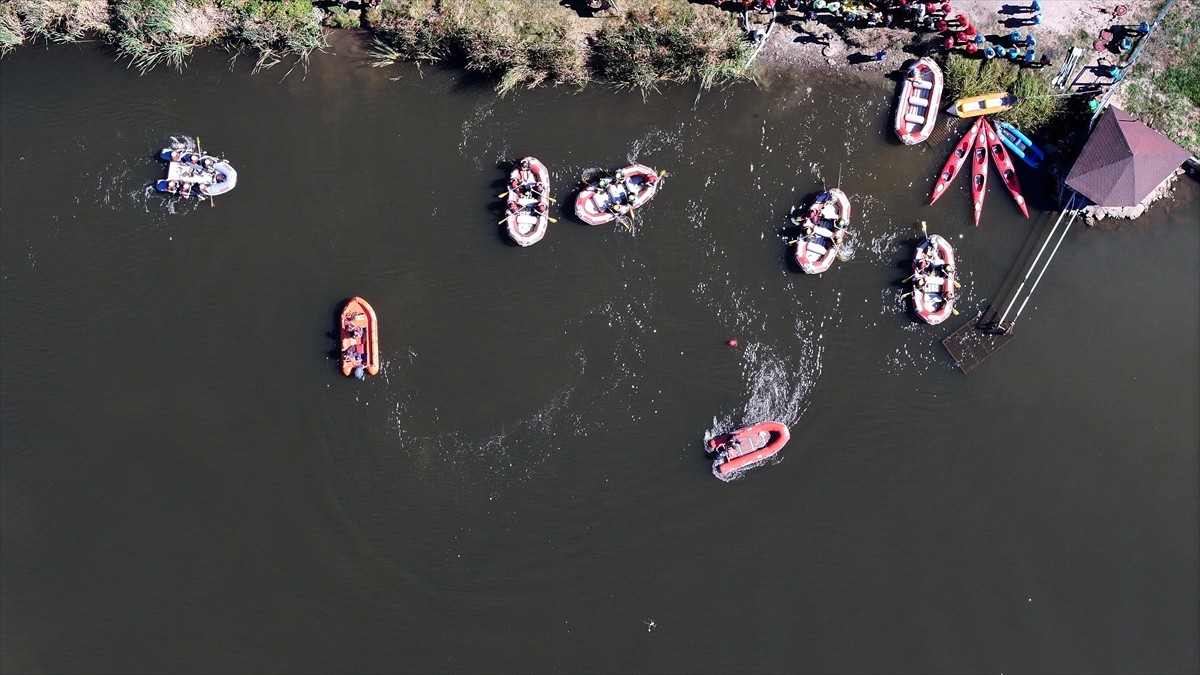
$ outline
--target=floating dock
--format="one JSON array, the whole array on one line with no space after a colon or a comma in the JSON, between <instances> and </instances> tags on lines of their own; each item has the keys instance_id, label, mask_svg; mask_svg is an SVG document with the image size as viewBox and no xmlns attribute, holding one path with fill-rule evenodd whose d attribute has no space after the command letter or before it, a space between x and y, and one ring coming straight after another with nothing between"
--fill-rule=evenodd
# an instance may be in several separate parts
<instances>
[{"instance_id":1,"label":"floating dock","mask_svg":"<svg viewBox=\"0 0 1200 675\"><path fill-rule=\"evenodd\" d=\"M970 372L1015 337L1011 330L1011 324L1006 328L996 321L997 314L994 308L989 307L945 338L942 343L964 374Z\"/></svg>"}]
</instances>

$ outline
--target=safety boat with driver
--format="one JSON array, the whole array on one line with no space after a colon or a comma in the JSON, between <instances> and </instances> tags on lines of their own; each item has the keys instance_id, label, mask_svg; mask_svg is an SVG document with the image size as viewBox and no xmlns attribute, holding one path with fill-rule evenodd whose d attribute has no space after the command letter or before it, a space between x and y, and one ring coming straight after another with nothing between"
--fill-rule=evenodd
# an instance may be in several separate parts
<instances>
[{"instance_id":1,"label":"safety boat with driver","mask_svg":"<svg viewBox=\"0 0 1200 675\"><path fill-rule=\"evenodd\" d=\"M913 145L927 140L933 129L938 115L943 84L943 74L936 62L929 58L923 57L910 67L903 82L895 116L894 128L897 135L905 145Z\"/></svg>"},{"instance_id":2,"label":"safety boat with driver","mask_svg":"<svg viewBox=\"0 0 1200 675\"><path fill-rule=\"evenodd\" d=\"M827 271L831 266L848 227L851 215L851 207L847 197L840 189L832 188L818 195L803 219L793 216L793 222L804 227L796 241L795 260L803 272L810 274L818 274Z\"/></svg>"},{"instance_id":3,"label":"safety boat with driver","mask_svg":"<svg viewBox=\"0 0 1200 675\"><path fill-rule=\"evenodd\" d=\"M346 302L340 316L340 346L342 371L344 375L363 379L365 374L377 375L379 371L379 352L377 319L375 312L369 303L360 297L355 297Z\"/></svg>"},{"instance_id":4,"label":"safety boat with driver","mask_svg":"<svg viewBox=\"0 0 1200 675\"><path fill-rule=\"evenodd\" d=\"M916 314L925 322L934 325L941 323L952 314L956 295L956 280L957 274L954 251L950 243L938 234L928 236L917 248L913 258L912 295Z\"/></svg>"},{"instance_id":5,"label":"safety boat with driver","mask_svg":"<svg viewBox=\"0 0 1200 675\"><path fill-rule=\"evenodd\" d=\"M779 422L765 421L714 437L707 442L707 452L715 455L713 467L718 474L725 475L752 467L777 454L790 438L790 432L787 426Z\"/></svg>"},{"instance_id":6,"label":"safety boat with driver","mask_svg":"<svg viewBox=\"0 0 1200 675\"><path fill-rule=\"evenodd\" d=\"M511 169L507 192L506 223L508 236L522 247L531 245L541 240L546 232L549 220L549 174L546 166L534 157L524 157Z\"/></svg>"},{"instance_id":7,"label":"safety boat with driver","mask_svg":"<svg viewBox=\"0 0 1200 675\"><path fill-rule=\"evenodd\" d=\"M227 193L236 186L237 172L225 159L207 155L192 145L181 143L176 143L160 152L160 158L168 162L167 177L156 182L155 189L162 192L183 197L211 197Z\"/></svg>"},{"instance_id":8,"label":"safety boat with driver","mask_svg":"<svg viewBox=\"0 0 1200 675\"><path fill-rule=\"evenodd\" d=\"M595 226L610 222L642 206L652 198L658 189L660 176L654 169L640 164L633 164L585 185L577 197L575 207L576 216L586 224Z\"/></svg>"}]
</instances>

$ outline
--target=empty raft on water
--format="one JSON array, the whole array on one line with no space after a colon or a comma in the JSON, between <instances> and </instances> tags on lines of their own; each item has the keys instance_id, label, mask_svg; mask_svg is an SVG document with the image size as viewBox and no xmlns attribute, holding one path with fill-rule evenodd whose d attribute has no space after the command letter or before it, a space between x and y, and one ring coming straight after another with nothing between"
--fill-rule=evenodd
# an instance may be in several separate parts
<instances>
[{"instance_id":1,"label":"empty raft on water","mask_svg":"<svg viewBox=\"0 0 1200 675\"><path fill-rule=\"evenodd\" d=\"M851 206L845 193L834 187L817 196L803 220L792 218L798 224L803 224L804 229L796 241L795 260L803 272L810 274L818 274L829 270L836 255L836 248L841 242L848 227L851 215Z\"/></svg>"},{"instance_id":2,"label":"empty raft on water","mask_svg":"<svg viewBox=\"0 0 1200 675\"><path fill-rule=\"evenodd\" d=\"M953 115L964 118L996 113L1008 110L1016 104L1017 100L1015 96L1006 92L997 92L958 99L955 103L947 108L947 113Z\"/></svg>"},{"instance_id":3,"label":"empty raft on water","mask_svg":"<svg viewBox=\"0 0 1200 675\"><path fill-rule=\"evenodd\" d=\"M588 225L598 225L607 223L644 205L654 196L659 184L659 175L652 168L639 164L633 164L617 171L610 177L604 177L592 183L585 184L576 199L575 210L577 217Z\"/></svg>"},{"instance_id":4,"label":"empty raft on water","mask_svg":"<svg viewBox=\"0 0 1200 675\"><path fill-rule=\"evenodd\" d=\"M156 182L155 190L183 197L211 197L227 193L236 186L237 172L226 160L204 154L198 149L182 144L161 150L160 158L169 163L166 178Z\"/></svg>"},{"instance_id":5,"label":"empty raft on water","mask_svg":"<svg viewBox=\"0 0 1200 675\"><path fill-rule=\"evenodd\" d=\"M957 272L953 247L942 237L935 234L929 236L916 249L913 260L913 284L912 295L916 314L925 322L934 325L941 323L952 313L956 295L955 288Z\"/></svg>"},{"instance_id":6,"label":"empty raft on water","mask_svg":"<svg viewBox=\"0 0 1200 675\"><path fill-rule=\"evenodd\" d=\"M707 453L716 453L713 466L719 474L724 475L751 467L777 454L790 438L790 432L787 426L778 422L766 421L717 436L707 442Z\"/></svg>"},{"instance_id":7,"label":"empty raft on water","mask_svg":"<svg viewBox=\"0 0 1200 675\"><path fill-rule=\"evenodd\" d=\"M1011 124L1001 121L996 126L996 132L1004 144L1012 153L1021 159L1032 168L1038 168L1045 157L1044 152L1032 143L1029 138Z\"/></svg>"},{"instance_id":8,"label":"empty raft on water","mask_svg":"<svg viewBox=\"0 0 1200 675\"><path fill-rule=\"evenodd\" d=\"M368 302L358 296L348 300L341 313L339 334L341 339L340 344L342 371L345 376L354 376L360 379L364 378L364 371L375 376L379 371L379 353L377 320L375 312Z\"/></svg>"},{"instance_id":9,"label":"empty raft on water","mask_svg":"<svg viewBox=\"0 0 1200 675\"><path fill-rule=\"evenodd\" d=\"M913 145L927 140L934 126L938 113L943 83L943 75L939 66L930 58L920 58L908 71L902 85L896 111L894 127L897 136L907 145Z\"/></svg>"},{"instance_id":10,"label":"empty raft on water","mask_svg":"<svg viewBox=\"0 0 1200 675\"><path fill-rule=\"evenodd\" d=\"M538 242L544 237L549 221L549 194L548 171L544 164L532 157L525 157L516 164L510 173L507 195L506 219L507 233L512 240L521 246L528 246Z\"/></svg>"}]
</instances>

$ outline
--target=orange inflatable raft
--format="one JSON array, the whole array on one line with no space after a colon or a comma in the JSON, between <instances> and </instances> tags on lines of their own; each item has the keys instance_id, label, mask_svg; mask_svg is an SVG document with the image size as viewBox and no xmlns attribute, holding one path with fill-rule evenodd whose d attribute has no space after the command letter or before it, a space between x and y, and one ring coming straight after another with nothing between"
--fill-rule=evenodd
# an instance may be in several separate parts
<instances>
[{"instance_id":1,"label":"orange inflatable raft","mask_svg":"<svg viewBox=\"0 0 1200 675\"><path fill-rule=\"evenodd\" d=\"M711 438L707 444L707 452L716 454L714 465L718 472L723 475L755 465L775 455L790 440L790 431L786 425L772 421L766 421Z\"/></svg>"},{"instance_id":2,"label":"orange inflatable raft","mask_svg":"<svg viewBox=\"0 0 1200 675\"><path fill-rule=\"evenodd\" d=\"M368 302L357 296L347 302L341 314L340 326L341 346L341 362L344 375L362 379L365 372L375 376L379 371L379 353L377 320L375 312Z\"/></svg>"}]
</instances>

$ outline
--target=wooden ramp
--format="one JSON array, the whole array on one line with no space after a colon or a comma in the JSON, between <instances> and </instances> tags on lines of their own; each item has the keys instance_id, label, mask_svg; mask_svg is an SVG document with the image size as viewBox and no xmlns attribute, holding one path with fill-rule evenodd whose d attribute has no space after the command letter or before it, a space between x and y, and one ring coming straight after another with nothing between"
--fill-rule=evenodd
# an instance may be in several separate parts
<instances>
[{"instance_id":1,"label":"wooden ramp","mask_svg":"<svg viewBox=\"0 0 1200 675\"><path fill-rule=\"evenodd\" d=\"M980 313L943 340L942 343L963 373L968 373L1014 338L1010 326L1007 331L996 322L996 311L990 307L986 311Z\"/></svg>"}]
</instances>

